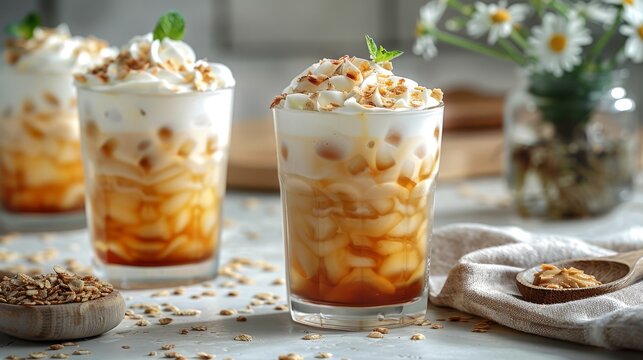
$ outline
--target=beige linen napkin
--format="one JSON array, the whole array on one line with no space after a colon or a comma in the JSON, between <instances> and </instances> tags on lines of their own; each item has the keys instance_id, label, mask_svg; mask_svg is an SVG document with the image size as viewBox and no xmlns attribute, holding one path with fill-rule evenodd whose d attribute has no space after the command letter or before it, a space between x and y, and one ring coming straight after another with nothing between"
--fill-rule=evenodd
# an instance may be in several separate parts
<instances>
[{"instance_id":1,"label":"beige linen napkin","mask_svg":"<svg viewBox=\"0 0 643 360\"><path fill-rule=\"evenodd\" d=\"M542 263L582 257L611 255L615 252L643 249L643 228L634 228L609 237L584 241L564 236L544 235L529 233L517 228L501 228L472 224L461 224L444 227L435 231L432 242L430 285L430 300L434 305L450 307L489 319L506 326L529 333L607 348L625 348L643 350L643 281L623 289L606 295L561 304L541 305L523 301L515 284L515 276L519 271Z\"/></svg>"}]
</instances>

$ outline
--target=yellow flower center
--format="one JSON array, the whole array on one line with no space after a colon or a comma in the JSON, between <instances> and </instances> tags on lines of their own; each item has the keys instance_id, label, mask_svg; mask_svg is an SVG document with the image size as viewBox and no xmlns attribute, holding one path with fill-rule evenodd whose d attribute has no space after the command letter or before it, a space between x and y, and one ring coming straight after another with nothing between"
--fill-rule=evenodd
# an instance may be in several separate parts
<instances>
[{"instance_id":1,"label":"yellow flower center","mask_svg":"<svg viewBox=\"0 0 643 360\"><path fill-rule=\"evenodd\" d=\"M421 22L418 21L416 24L415 33L416 37L422 36L424 33L424 28Z\"/></svg>"},{"instance_id":2,"label":"yellow flower center","mask_svg":"<svg viewBox=\"0 0 643 360\"><path fill-rule=\"evenodd\" d=\"M623 4L626 5L632 5L634 4L634 0L623 0Z\"/></svg>"},{"instance_id":3,"label":"yellow flower center","mask_svg":"<svg viewBox=\"0 0 643 360\"><path fill-rule=\"evenodd\" d=\"M641 39L643 39L643 25L639 26L637 30L638 30L638 34Z\"/></svg>"},{"instance_id":4,"label":"yellow flower center","mask_svg":"<svg viewBox=\"0 0 643 360\"><path fill-rule=\"evenodd\" d=\"M553 35L552 35L549 41L549 46L552 51L556 53L560 53L566 48L567 42L567 38L564 34L558 33Z\"/></svg>"},{"instance_id":5,"label":"yellow flower center","mask_svg":"<svg viewBox=\"0 0 643 360\"><path fill-rule=\"evenodd\" d=\"M491 17L491 21L496 24L500 23L504 23L510 20L511 18L511 14L505 9L499 9L499 10L492 14Z\"/></svg>"}]
</instances>

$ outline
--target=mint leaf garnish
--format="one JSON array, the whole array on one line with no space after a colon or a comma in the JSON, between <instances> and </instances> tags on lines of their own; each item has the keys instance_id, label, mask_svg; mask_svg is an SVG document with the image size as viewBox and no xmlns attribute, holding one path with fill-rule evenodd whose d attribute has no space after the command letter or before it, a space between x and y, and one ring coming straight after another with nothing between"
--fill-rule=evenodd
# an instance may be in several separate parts
<instances>
[{"instance_id":1,"label":"mint leaf garnish","mask_svg":"<svg viewBox=\"0 0 643 360\"><path fill-rule=\"evenodd\" d=\"M20 23L16 23L10 24L5 28L5 32L10 35L19 38L25 39L29 39L33 37L34 30L41 25L41 20L39 15L34 12L29 12L23 19Z\"/></svg>"},{"instance_id":2,"label":"mint leaf garnish","mask_svg":"<svg viewBox=\"0 0 643 360\"><path fill-rule=\"evenodd\" d=\"M393 59L398 57L404 53L397 50L387 51L381 44L378 48L374 40L370 36L366 35L365 37L371 60L376 63L381 63L393 60Z\"/></svg>"},{"instance_id":3,"label":"mint leaf garnish","mask_svg":"<svg viewBox=\"0 0 643 360\"><path fill-rule=\"evenodd\" d=\"M180 40L183 38L185 30L185 21L183 17L180 13L173 11L167 13L160 17L158 21L154 30L153 35L154 40L161 40L165 38L169 38L175 40Z\"/></svg>"}]
</instances>

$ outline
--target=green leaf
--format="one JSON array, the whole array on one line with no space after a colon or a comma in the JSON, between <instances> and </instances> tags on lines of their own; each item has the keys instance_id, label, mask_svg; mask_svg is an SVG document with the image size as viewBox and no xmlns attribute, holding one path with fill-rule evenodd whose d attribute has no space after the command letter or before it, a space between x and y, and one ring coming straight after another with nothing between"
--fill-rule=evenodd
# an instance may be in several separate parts
<instances>
[{"instance_id":1,"label":"green leaf","mask_svg":"<svg viewBox=\"0 0 643 360\"><path fill-rule=\"evenodd\" d=\"M379 48L373 39L366 35L365 37L367 45L370 55L370 59L376 63L380 63L388 61L398 57L404 53L397 50L387 51L384 47L380 45Z\"/></svg>"},{"instance_id":2,"label":"green leaf","mask_svg":"<svg viewBox=\"0 0 643 360\"><path fill-rule=\"evenodd\" d=\"M376 43L375 42L369 35L365 35L365 37L367 45L370 55L370 59L374 61L377 56L378 52Z\"/></svg>"},{"instance_id":3,"label":"green leaf","mask_svg":"<svg viewBox=\"0 0 643 360\"><path fill-rule=\"evenodd\" d=\"M153 35L154 40L161 40L165 38L169 38L175 40L180 40L183 38L185 30L185 21L182 15L174 10L163 15L158 21L154 30Z\"/></svg>"},{"instance_id":4,"label":"green leaf","mask_svg":"<svg viewBox=\"0 0 643 360\"><path fill-rule=\"evenodd\" d=\"M402 55L403 53L402 51L396 50L386 52L383 56L382 54L382 61L390 61Z\"/></svg>"},{"instance_id":5,"label":"green leaf","mask_svg":"<svg viewBox=\"0 0 643 360\"><path fill-rule=\"evenodd\" d=\"M41 20L37 13L33 12L29 12L23 19L20 23L9 24L5 29L6 33L12 36L24 39L29 39L33 37L34 30L41 25Z\"/></svg>"}]
</instances>

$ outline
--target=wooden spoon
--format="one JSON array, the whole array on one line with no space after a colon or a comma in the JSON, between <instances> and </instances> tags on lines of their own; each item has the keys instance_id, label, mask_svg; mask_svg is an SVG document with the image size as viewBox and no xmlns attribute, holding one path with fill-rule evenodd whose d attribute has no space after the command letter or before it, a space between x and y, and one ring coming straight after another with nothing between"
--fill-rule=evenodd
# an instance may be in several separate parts
<instances>
[{"instance_id":1,"label":"wooden spoon","mask_svg":"<svg viewBox=\"0 0 643 360\"><path fill-rule=\"evenodd\" d=\"M33 340L68 340L91 337L107 332L117 326L123 319L125 312L125 303L123 297L115 290L107 296L81 303L73 303L53 305L24 306L20 305L0 304L0 332L22 339Z\"/></svg>"},{"instance_id":2,"label":"wooden spoon","mask_svg":"<svg viewBox=\"0 0 643 360\"><path fill-rule=\"evenodd\" d=\"M517 274L516 281L519 290L525 300L535 303L544 304L549 304L566 302L604 294L621 289L643 278L643 249L607 257L591 258L567 260L553 263L556 267L563 268L575 267L582 270L587 274L594 275L603 285L581 288L574 288L552 289L534 285L534 274L540 271L540 265L523 271Z\"/></svg>"}]
</instances>

